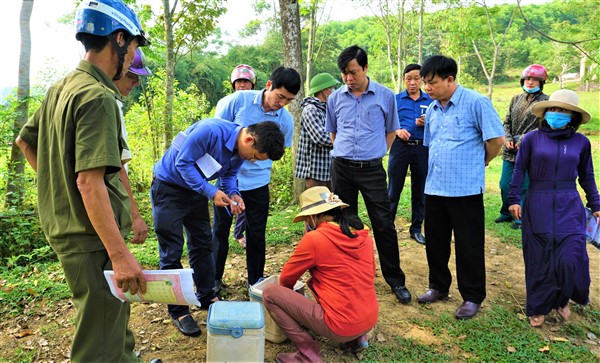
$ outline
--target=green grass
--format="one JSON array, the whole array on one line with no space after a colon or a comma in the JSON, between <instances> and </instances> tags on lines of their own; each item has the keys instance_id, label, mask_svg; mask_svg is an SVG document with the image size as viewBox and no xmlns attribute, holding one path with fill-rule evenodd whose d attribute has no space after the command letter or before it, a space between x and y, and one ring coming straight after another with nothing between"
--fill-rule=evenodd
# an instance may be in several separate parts
<instances>
[{"instance_id":1,"label":"green grass","mask_svg":"<svg viewBox=\"0 0 600 363\"><path fill-rule=\"evenodd\" d=\"M43 300L47 304L71 297L70 292L65 281L63 270L59 263L54 263L49 263L33 264L25 266L15 266L11 268L5 267L0 268L0 301L2 301L0 309L0 314L18 315L23 313L30 314L37 313L28 307L40 302Z\"/></svg>"},{"instance_id":2,"label":"green grass","mask_svg":"<svg viewBox=\"0 0 600 363\"><path fill-rule=\"evenodd\" d=\"M597 360L586 347L580 344L589 328L569 322L556 332L556 337L566 337L567 342L549 340L541 334L539 330L531 329L527 319L520 320L515 318L517 312L499 305L491 305L490 309L482 310L477 319L467 320L458 320L451 314L436 315L432 313L429 318L410 321L419 326L436 338L437 344L425 345L413 340L405 339L400 336L391 341L379 342L375 339L371 340L368 350L364 352L363 360L369 362L445 362L454 361L477 362L596 362ZM599 313L587 307L582 307L594 314ZM547 346L549 350L544 353L539 350Z\"/></svg>"},{"instance_id":3,"label":"green grass","mask_svg":"<svg viewBox=\"0 0 600 363\"><path fill-rule=\"evenodd\" d=\"M452 356L444 353L437 347L421 344L412 340L403 338L398 335L393 342L380 342L369 343L369 349L365 351L362 361L369 362L432 362L430 363L452 361Z\"/></svg>"},{"instance_id":4,"label":"green grass","mask_svg":"<svg viewBox=\"0 0 600 363\"><path fill-rule=\"evenodd\" d=\"M528 321L515 319L515 312L498 305L494 305L475 320L458 320L447 314L420 323L425 327L438 331L440 336L447 336L450 343L455 342L462 351L462 357L465 361L474 362L551 362L564 361L591 362L595 360L587 348L568 342L549 342L535 330L530 328ZM539 349L548 345L551 349L547 352L540 352Z\"/></svg>"}]
</instances>

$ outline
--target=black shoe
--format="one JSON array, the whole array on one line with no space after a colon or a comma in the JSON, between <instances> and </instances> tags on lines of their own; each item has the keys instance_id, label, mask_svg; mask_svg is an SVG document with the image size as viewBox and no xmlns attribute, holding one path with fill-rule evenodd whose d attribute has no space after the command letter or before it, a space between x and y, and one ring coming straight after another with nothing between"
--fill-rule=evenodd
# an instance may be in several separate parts
<instances>
[{"instance_id":1,"label":"black shoe","mask_svg":"<svg viewBox=\"0 0 600 363\"><path fill-rule=\"evenodd\" d=\"M411 300L411 295L408 289L404 286L396 286L392 288L392 291L396 296L399 302L405 304L409 303Z\"/></svg>"},{"instance_id":2,"label":"black shoe","mask_svg":"<svg viewBox=\"0 0 600 363\"><path fill-rule=\"evenodd\" d=\"M459 319L470 319L474 317L480 309L481 305L482 304L477 304L472 302L466 301L464 301L455 312L455 317Z\"/></svg>"},{"instance_id":3,"label":"black shoe","mask_svg":"<svg viewBox=\"0 0 600 363\"><path fill-rule=\"evenodd\" d=\"M215 285L212 290L213 290L215 296L219 296L222 289L224 289L228 287L227 285L222 282L222 280L215 280Z\"/></svg>"},{"instance_id":4,"label":"black shoe","mask_svg":"<svg viewBox=\"0 0 600 363\"><path fill-rule=\"evenodd\" d=\"M495 219L494 222L497 223L509 222L513 221L513 218L509 216L507 216L501 215L501 216Z\"/></svg>"},{"instance_id":5,"label":"black shoe","mask_svg":"<svg viewBox=\"0 0 600 363\"><path fill-rule=\"evenodd\" d=\"M513 222L511 226L512 229L521 229L521 223Z\"/></svg>"},{"instance_id":6,"label":"black shoe","mask_svg":"<svg viewBox=\"0 0 600 363\"><path fill-rule=\"evenodd\" d=\"M416 242L422 245L425 245L426 243L426 242L425 238L421 232L417 232L415 233L410 233L410 238L414 239Z\"/></svg>"},{"instance_id":7,"label":"black shoe","mask_svg":"<svg viewBox=\"0 0 600 363\"><path fill-rule=\"evenodd\" d=\"M172 318L173 323L179 330L183 334L187 336L193 337L200 336L202 332L200 328L195 321L192 316L189 314L180 319Z\"/></svg>"},{"instance_id":8,"label":"black shoe","mask_svg":"<svg viewBox=\"0 0 600 363\"><path fill-rule=\"evenodd\" d=\"M417 298L420 303L431 303L443 300L447 300L448 298L448 292L441 292L437 290L433 289L429 289L422 295Z\"/></svg>"}]
</instances>

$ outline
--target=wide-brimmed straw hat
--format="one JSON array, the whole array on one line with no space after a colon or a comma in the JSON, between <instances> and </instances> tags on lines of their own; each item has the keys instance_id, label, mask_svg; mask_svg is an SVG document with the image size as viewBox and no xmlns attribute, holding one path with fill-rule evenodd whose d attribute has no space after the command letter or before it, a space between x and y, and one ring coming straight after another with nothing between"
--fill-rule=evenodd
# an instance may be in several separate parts
<instances>
[{"instance_id":1,"label":"wide-brimmed straw hat","mask_svg":"<svg viewBox=\"0 0 600 363\"><path fill-rule=\"evenodd\" d=\"M341 201L338 196L332 193L327 187L322 186L318 186L305 190L300 196L300 200L301 212L294 217L293 222L303 221L308 215L316 215L338 207L343 208L348 207L349 205Z\"/></svg>"},{"instance_id":2,"label":"wide-brimmed straw hat","mask_svg":"<svg viewBox=\"0 0 600 363\"><path fill-rule=\"evenodd\" d=\"M587 123L591 119L591 115L589 113L578 106L579 100L577 93L570 90L562 89L556 91L550 95L549 100L535 103L532 108L532 113L540 118L543 117L547 108L557 107L576 112L579 112L582 116L582 123Z\"/></svg>"}]
</instances>

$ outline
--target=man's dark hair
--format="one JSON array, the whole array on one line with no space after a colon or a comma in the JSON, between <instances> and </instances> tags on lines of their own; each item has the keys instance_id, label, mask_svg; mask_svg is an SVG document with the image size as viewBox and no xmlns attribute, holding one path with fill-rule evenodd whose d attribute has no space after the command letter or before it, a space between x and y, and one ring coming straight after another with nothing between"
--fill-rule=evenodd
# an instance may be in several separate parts
<instances>
[{"instance_id":1,"label":"man's dark hair","mask_svg":"<svg viewBox=\"0 0 600 363\"><path fill-rule=\"evenodd\" d=\"M354 59L356 59L357 63L364 69L368 62L368 58L367 54L365 50L356 45L348 47L343 50L338 57L337 61L337 65L340 71L343 73L347 67L350 62Z\"/></svg>"},{"instance_id":2,"label":"man's dark hair","mask_svg":"<svg viewBox=\"0 0 600 363\"><path fill-rule=\"evenodd\" d=\"M291 68L281 67L277 67L271 74L269 79L272 84L272 89L277 89L283 87L289 92L295 95L299 92L302 83L300 75L295 69Z\"/></svg>"},{"instance_id":3,"label":"man's dark hair","mask_svg":"<svg viewBox=\"0 0 600 363\"><path fill-rule=\"evenodd\" d=\"M451 76L455 79L458 71L457 64L454 59L441 55L436 55L428 58L424 63L420 71L420 76L425 79L430 80L434 78L435 76L439 76L441 79L445 79Z\"/></svg>"},{"instance_id":4,"label":"man's dark hair","mask_svg":"<svg viewBox=\"0 0 600 363\"><path fill-rule=\"evenodd\" d=\"M413 63L414 64L409 64L404 68L404 72L402 73L405 75L410 72L414 70L421 70L421 65Z\"/></svg>"},{"instance_id":5,"label":"man's dark hair","mask_svg":"<svg viewBox=\"0 0 600 363\"><path fill-rule=\"evenodd\" d=\"M129 39L134 37L126 31L119 29L114 32L108 36L100 36L81 32L76 35L76 39L80 41L83 45L86 52L91 51L98 53L103 50L105 46L109 43L109 37L116 37L118 32L123 33L123 37L126 42L129 43Z\"/></svg>"},{"instance_id":6,"label":"man's dark hair","mask_svg":"<svg viewBox=\"0 0 600 363\"><path fill-rule=\"evenodd\" d=\"M272 161L281 159L284 153L284 136L279 127L275 122L269 121L264 121L251 125L247 128L247 132L255 138L255 149L260 153L266 153Z\"/></svg>"}]
</instances>

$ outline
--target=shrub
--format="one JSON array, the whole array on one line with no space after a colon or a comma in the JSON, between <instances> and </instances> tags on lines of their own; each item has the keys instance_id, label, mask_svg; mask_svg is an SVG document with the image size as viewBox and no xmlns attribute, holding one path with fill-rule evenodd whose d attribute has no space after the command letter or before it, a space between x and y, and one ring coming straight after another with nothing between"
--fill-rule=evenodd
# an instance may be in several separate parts
<instances>
[{"instance_id":1,"label":"shrub","mask_svg":"<svg viewBox=\"0 0 600 363\"><path fill-rule=\"evenodd\" d=\"M48 244L41 228L37 214L27 211L23 212L10 212L7 214L0 214L0 228L3 232L0 236L0 260L6 260L8 265L23 265L33 260L37 261L56 260L56 256Z\"/></svg>"}]
</instances>

